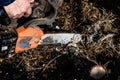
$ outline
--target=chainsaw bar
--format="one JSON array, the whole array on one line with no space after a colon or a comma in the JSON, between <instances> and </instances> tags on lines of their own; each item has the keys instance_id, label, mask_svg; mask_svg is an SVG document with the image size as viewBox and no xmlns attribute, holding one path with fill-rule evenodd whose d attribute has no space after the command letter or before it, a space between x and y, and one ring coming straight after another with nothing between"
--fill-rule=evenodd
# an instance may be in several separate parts
<instances>
[{"instance_id":1,"label":"chainsaw bar","mask_svg":"<svg viewBox=\"0 0 120 80\"><path fill-rule=\"evenodd\" d=\"M70 42L72 42L77 43L81 41L82 34L81 36L81 34L69 33L55 33L51 34L46 34L43 36L42 37L42 38L38 44L41 45L45 45L54 44L52 45L59 44L66 44Z\"/></svg>"}]
</instances>

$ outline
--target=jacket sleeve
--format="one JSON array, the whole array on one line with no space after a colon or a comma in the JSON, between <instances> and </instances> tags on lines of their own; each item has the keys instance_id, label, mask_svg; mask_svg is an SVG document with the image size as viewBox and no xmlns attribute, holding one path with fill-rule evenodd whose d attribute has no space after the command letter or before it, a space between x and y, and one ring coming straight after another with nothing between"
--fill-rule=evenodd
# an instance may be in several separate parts
<instances>
[{"instance_id":1,"label":"jacket sleeve","mask_svg":"<svg viewBox=\"0 0 120 80\"><path fill-rule=\"evenodd\" d=\"M6 6L13 2L15 0L0 0L0 6Z\"/></svg>"}]
</instances>

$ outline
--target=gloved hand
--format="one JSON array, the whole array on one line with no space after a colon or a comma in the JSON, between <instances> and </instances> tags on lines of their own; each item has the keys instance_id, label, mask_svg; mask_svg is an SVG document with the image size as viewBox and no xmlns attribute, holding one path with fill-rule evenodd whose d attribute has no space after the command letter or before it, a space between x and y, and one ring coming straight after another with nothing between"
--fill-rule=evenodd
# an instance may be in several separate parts
<instances>
[{"instance_id":1,"label":"gloved hand","mask_svg":"<svg viewBox=\"0 0 120 80\"><path fill-rule=\"evenodd\" d=\"M21 18L23 16L28 17L32 12L31 5L30 7L30 2L33 2L35 0L15 0L14 2L6 6L4 6L4 8L9 17L9 18L13 18L13 19L17 18Z\"/></svg>"}]
</instances>

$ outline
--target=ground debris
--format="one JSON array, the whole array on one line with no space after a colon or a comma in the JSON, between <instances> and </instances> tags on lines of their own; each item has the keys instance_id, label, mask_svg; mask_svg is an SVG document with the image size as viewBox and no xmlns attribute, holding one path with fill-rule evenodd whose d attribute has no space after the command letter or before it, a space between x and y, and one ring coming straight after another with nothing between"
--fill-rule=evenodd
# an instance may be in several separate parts
<instances>
[{"instance_id":1,"label":"ground debris","mask_svg":"<svg viewBox=\"0 0 120 80\"><path fill-rule=\"evenodd\" d=\"M95 67L96 66L101 66L99 67L106 70L104 72L101 79L101 76L99 80L119 80L120 78L120 47L120 19L119 21L120 16L118 16L119 12L119 7L120 5L116 3L120 1L116 0L113 5L111 2L115 1L113 0L64 0L63 7L60 8L54 24L58 26L64 31L74 32L82 34L82 40L78 43L76 43L72 42L65 45L53 45L39 46L38 48L25 51L9 59L3 60L5 59L0 59L0 78L3 80L9 80L7 79L16 80L96 80L92 77L90 73L91 69ZM13 29L5 27L4 28L8 31L12 31ZM107 5L104 5L104 1L108 1ZM5 31L1 27L0 29L1 31ZM112 7L109 7L111 3ZM117 8L117 11L114 9Z\"/></svg>"}]
</instances>

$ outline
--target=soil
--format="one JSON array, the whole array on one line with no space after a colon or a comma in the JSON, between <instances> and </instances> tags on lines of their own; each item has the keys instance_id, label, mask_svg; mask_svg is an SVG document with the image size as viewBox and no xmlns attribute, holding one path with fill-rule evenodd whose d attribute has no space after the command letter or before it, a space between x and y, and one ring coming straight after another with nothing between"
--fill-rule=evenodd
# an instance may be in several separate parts
<instances>
[{"instance_id":1,"label":"soil","mask_svg":"<svg viewBox=\"0 0 120 80\"><path fill-rule=\"evenodd\" d=\"M95 66L102 66L105 70L106 72L104 76L97 80L119 80L120 80L120 33L119 35L120 29L120 0L64 0L63 6L59 8L58 13L58 14L54 23L53 24L53 28L47 29L43 29L47 32L73 32L83 34L82 39L82 41L76 44L72 42L72 46L69 46L69 43L65 45L53 45L39 46L38 48L27 51L22 52L9 59L0 59L0 79L3 80L96 80L91 76L90 75L91 68ZM57 25L60 28L56 28ZM12 54L14 53L9 53Z\"/></svg>"}]
</instances>

